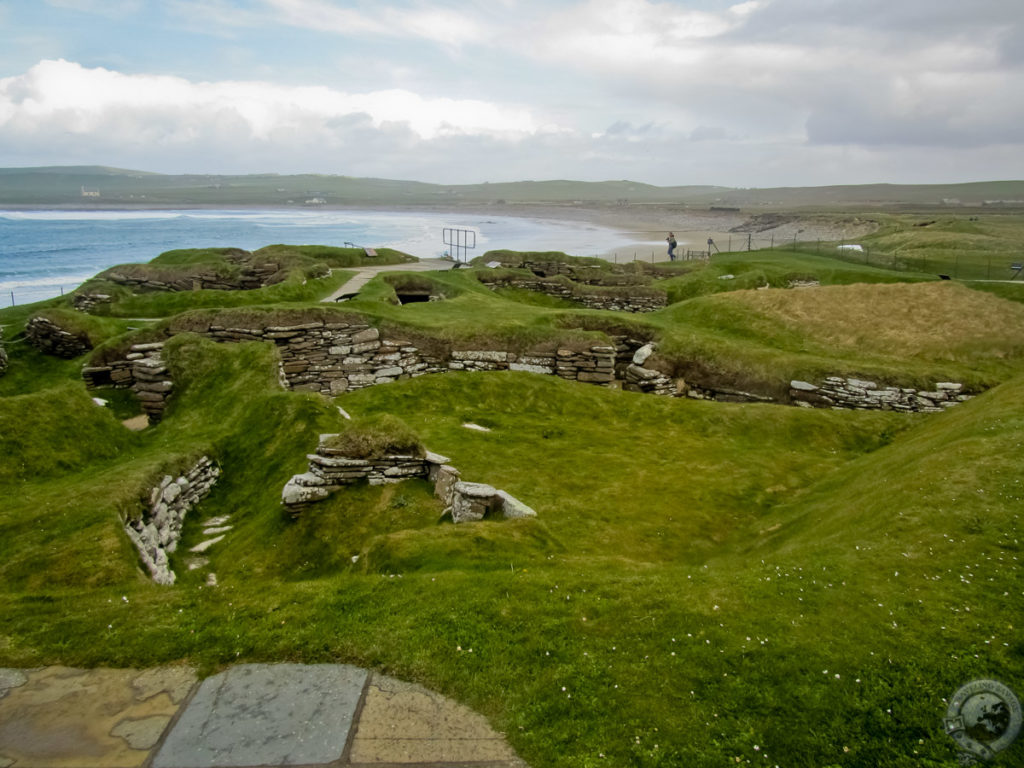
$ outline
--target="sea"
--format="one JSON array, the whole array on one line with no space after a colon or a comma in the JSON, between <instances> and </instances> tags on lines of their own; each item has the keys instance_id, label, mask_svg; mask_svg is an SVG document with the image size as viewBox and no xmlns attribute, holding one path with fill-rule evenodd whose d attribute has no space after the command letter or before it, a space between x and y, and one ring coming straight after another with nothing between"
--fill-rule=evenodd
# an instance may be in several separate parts
<instances>
[{"instance_id":1,"label":"sea","mask_svg":"<svg viewBox=\"0 0 1024 768\"><path fill-rule=\"evenodd\" d=\"M626 233L584 223L501 216L423 212L391 212L348 210L188 210L0 210L0 307L39 301L65 294L104 269L117 264L147 262L165 251L184 248L231 247L253 250L276 243L394 248L421 258L441 257L447 252L464 261L494 249L529 251L562 251L575 256L601 256L634 242ZM462 246L453 249L446 241Z\"/></svg>"}]
</instances>

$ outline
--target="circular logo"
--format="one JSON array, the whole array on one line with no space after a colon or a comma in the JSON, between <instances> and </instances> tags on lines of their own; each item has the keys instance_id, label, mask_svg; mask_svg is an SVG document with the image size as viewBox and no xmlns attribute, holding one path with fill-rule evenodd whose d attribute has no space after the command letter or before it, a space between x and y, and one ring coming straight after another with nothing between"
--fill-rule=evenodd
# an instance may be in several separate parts
<instances>
[{"instance_id":1,"label":"circular logo","mask_svg":"<svg viewBox=\"0 0 1024 768\"><path fill-rule=\"evenodd\" d=\"M945 730L958 744L961 750L968 755L989 761L1014 741L1022 727L1022 714L1020 702L1011 689L1001 683L991 680L975 680L961 687L952 697L944 723Z\"/></svg>"}]
</instances>

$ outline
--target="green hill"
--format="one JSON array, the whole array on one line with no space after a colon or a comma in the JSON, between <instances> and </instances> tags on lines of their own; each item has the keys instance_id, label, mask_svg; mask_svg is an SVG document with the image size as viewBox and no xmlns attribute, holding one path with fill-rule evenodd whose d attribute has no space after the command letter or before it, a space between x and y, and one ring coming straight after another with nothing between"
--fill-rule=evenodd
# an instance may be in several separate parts
<instances>
[{"instance_id":1,"label":"green hill","mask_svg":"<svg viewBox=\"0 0 1024 768\"><path fill-rule=\"evenodd\" d=\"M265 205L284 206L320 205L373 206L438 205L450 206L536 203L551 205L584 204L612 205L635 204L665 204L704 207L774 208L925 207L986 206L1019 210L1024 204L1024 181L992 181L956 184L914 185L881 184L786 188L742 189L704 185L660 187L626 180L591 182L549 180L453 185L317 174L291 175L263 174L241 175L192 174L170 175L95 166L58 166L22 168L0 168L0 205L119 206Z\"/></svg>"},{"instance_id":2,"label":"green hill","mask_svg":"<svg viewBox=\"0 0 1024 768\"><path fill-rule=\"evenodd\" d=\"M0 666L141 666L188 662L207 674L244 661L344 662L377 669L448 694L484 713L532 766L954 766L956 749L941 727L949 695L970 679L996 678L1021 691L1024 653L1017 626L1024 602L1020 541L1024 494L1017 465L1024 436L1024 352L1020 303L923 273L886 270L805 253L725 254L700 267L687 263L630 268L673 299L666 309L641 315L593 310L484 286L476 269L380 276L343 308L318 303L339 281L299 278L310 259L358 267L342 252L274 249L300 272L280 290L118 294L103 318L81 316L98 351L65 363L35 353L21 334L30 309L0 310L11 361L0 392ZM280 387L278 348L267 342L219 344L188 331L261 322L267 327L322 319L366 322L410 343L475 349L573 349L608 343L610 334L658 342L658 363L669 371L705 375L779 394L793 377L859 373L914 387L951 377L984 392L938 414L798 408L783 404L715 402L640 394L525 372L453 372L387 383L330 397ZM371 423L400 423L427 449L447 455L466 479L503 488L538 511L537 518L454 525L425 481L353 486L291 517L280 505L282 487L304 468L321 435L345 428L339 408ZM146 503L154 486L206 454L218 462L223 478L185 523L172 586L157 586L145 576L121 523ZM120 358L132 342L168 337L163 351L174 391L160 424L130 433L109 408L95 406L76 373L89 360ZM205 521L226 515L232 527L196 570L187 567ZM218 252L165 253L143 269L182 270L222 264ZM442 300L397 305L395 286L406 280ZM67 296L40 310L65 323L76 317ZM110 391L119 417L138 412L131 396ZM1006 766L1024 761L1020 742L1001 757ZM787 289L793 277L821 286Z\"/></svg>"}]
</instances>

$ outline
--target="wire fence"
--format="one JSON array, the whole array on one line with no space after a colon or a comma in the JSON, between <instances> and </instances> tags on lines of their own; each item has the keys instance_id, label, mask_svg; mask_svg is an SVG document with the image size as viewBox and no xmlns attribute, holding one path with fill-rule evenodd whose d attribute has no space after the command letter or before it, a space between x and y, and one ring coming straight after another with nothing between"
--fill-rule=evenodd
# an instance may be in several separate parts
<instances>
[{"instance_id":1,"label":"wire fence","mask_svg":"<svg viewBox=\"0 0 1024 768\"><path fill-rule=\"evenodd\" d=\"M1017 281L1024 285L1024 257L1020 254L1009 256L1005 254L976 252L952 249L944 253L894 253L863 244L843 241L802 240L797 237L784 238L773 234L735 233L710 243L707 252L680 248L675 252L678 261L705 261L719 254L769 250L784 252L819 255L852 264L857 264L906 273L917 273L951 279L966 280ZM615 263L625 263L631 261L660 262L669 261L665 249L645 249L619 250L610 256Z\"/></svg>"},{"instance_id":2,"label":"wire fence","mask_svg":"<svg viewBox=\"0 0 1024 768\"><path fill-rule=\"evenodd\" d=\"M0 294L0 307L14 307L61 297L65 296L65 286L57 286L49 285L44 287L25 287L19 290L9 289ZM75 285L67 285L68 292L74 290ZM55 286L58 290L54 290Z\"/></svg>"}]
</instances>

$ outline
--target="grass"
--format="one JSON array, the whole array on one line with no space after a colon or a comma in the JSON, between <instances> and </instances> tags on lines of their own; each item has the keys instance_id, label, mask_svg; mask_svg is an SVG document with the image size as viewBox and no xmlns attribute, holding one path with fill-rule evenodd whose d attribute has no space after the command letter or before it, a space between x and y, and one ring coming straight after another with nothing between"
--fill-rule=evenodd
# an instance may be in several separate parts
<instances>
[{"instance_id":1,"label":"grass","mask_svg":"<svg viewBox=\"0 0 1024 768\"><path fill-rule=\"evenodd\" d=\"M1012 275L1011 264L1020 262L1020 243L1024 233L1024 218L1017 214L965 214L955 215L936 215L892 216L883 218L880 230L863 241L872 249L872 258L880 262L888 258L894 267L938 274L944 273L960 279L1009 279Z\"/></svg>"},{"instance_id":2,"label":"grass","mask_svg":"<svg viewBox=\"0 0 1024 768\"><path fill-rule=\"evenodd\" d=\"M1017 337L997 329L1019 326L1019 304L960 286L926 282L865 286L873 272L775 255L780 276L797 269L839 283L816 289L717 292L717 276L683 302L644 317L531 305L489 292L470 271L430 275L449 299L395 307L391 285L381 278L343 309L306 304L204 309L167 321L180 332L164 348L176 389L162 423L137 434L122 429L111 410L95 407L75 376L80 360L51 362L9 338L11 370L0 382L0 450L17 460L0 466L0 666L136 666L188 662L207 674L239 661L349 662L424 684L482 711L534 768L597 766L953 766L956 750L940 728L949 695L968 680L991 676L1019 689L1024 653L1015 625L1024 603L1020 542L1024 492L1017 465L1024 438L1024 374ZM666 365L694 362L736 380L787 381L790 374L854 370L916 380L956 376L993 386L988 392L934 417L663 399L515 372L428 376L347 393L336 400L279 389L276 348L264 343L216 344L187 332L213 319L280 324L300 316L367 318L388 329L459 344L502 340L522 346L594 342L612 330L659 340ZM336 405L354 415L359 447L413 434L424 447L450 457L465 479L502 487L538 511L536 519L453 525L424 481L341 490L292 521L279 502L284 483L305 468L320 434L347 432ZM222 481L186 521L174 587L158 587L146 579L120 526L163 475L178 472L204 454L223 467ZM183 567L182 553L202 539L201 521L230 514L233 529L209 554L219 587ZM1002 756L1008 766L1024 761L1024 744ZM901 318L899 334L878 317Z\"/></svg>"},{"instance_id":3,"label":"grass","mask_svg":"<svg viewBox=\"0 0 1024 768\"><path fill-rule=\"evenodd\" d=\"M341 432L324 441L322 445L348 458L361 459L382 458L389 455L424 456L424 449L417 435L400 419L386 412L371 415L353 422L347 422Z\"/></svg>"}]
</instances>

